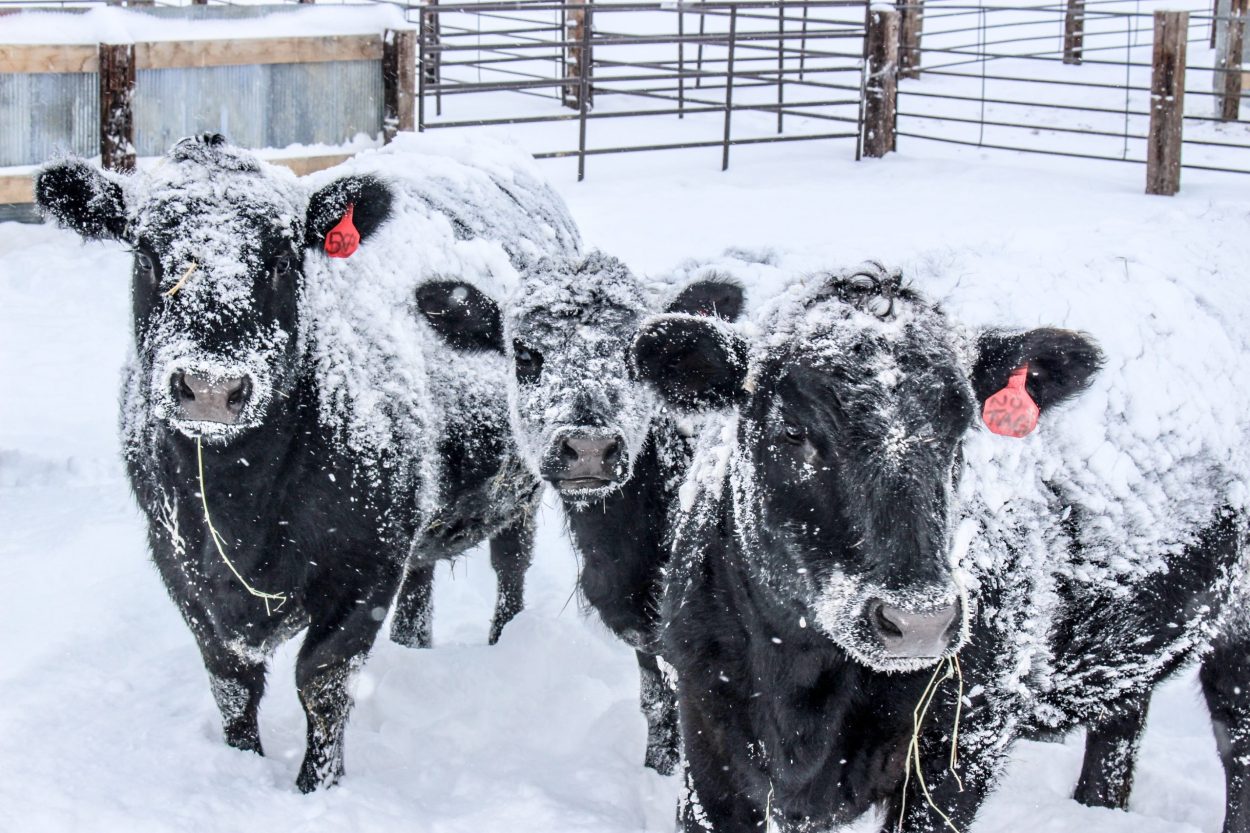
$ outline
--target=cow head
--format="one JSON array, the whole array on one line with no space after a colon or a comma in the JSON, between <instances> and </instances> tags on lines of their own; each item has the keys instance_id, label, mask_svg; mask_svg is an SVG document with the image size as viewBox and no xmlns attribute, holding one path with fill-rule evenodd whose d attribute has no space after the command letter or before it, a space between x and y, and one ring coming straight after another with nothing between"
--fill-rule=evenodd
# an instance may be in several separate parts
<instances>
[{"instance_id":1,"label":"cow head","mask_svg":"<svg viewBox=\"0 0 1250 833\"><path fill-rule=\"evenodd\" d=\"M691 409L737 406L737 430L729 483L735 529L759 578L780 595L801 607L812 622L859 662L880 671L914 670L957 652L968 636L970 608L956 571L955 532L961 516L955 489L962 465L961 441L978 422L979 403L1002 388L1014 368L1029 363L1028 389L1043 412L1085 387L1101 361L1097 346L1079 333L1047 329L1015 334L987 332L972 351L940 312L875 264L856 273L821 276L781 303L765 323L761 343L753 347L723 324L687 316L658 316L642 326L633 351L638 373L674 406Z\"/></svg>"},{"instance_id":2,"label":"cow head","mask_svg":"<svg viewBox=\"0 0 1250 833\"><path fill-rule=\"evenodd\" d=\"M505 313L475 288L453 282L426 284L419 292L418 304L428 320L453 346L502 351L515 367L508 388L511 423L520 451L535 474L551 483L567 501L581 502L608 494L630 479L633 465L645 443L655 411L655 399L649 389L630 375L629 350L638 326L647 315L658 310L736 317L743 305L742 289L727 278L708 276L692 282L666 303L657 303L645 285L618 260L599 252L584 258L540 261L525 272Z\"/></svg>"},{"instance_id":3,"label":"cow head","mask_svg":"<svg viewBox=\"0 0 1250 833\"><path fill-rule=\"evenodd\" d=\"M133 327L144 401L152 416L184 434L215 442L227 441L264 422L272 407L287 395L299 372L297 328L307 202L293 174L267 165L215 134L181 140L159 164L137 175L122 178L75 159L54 162L39 172L35 198L44 213L87 239L114 239L127 243L133 251L132 286Z\"/></svg>"}]
</instances>

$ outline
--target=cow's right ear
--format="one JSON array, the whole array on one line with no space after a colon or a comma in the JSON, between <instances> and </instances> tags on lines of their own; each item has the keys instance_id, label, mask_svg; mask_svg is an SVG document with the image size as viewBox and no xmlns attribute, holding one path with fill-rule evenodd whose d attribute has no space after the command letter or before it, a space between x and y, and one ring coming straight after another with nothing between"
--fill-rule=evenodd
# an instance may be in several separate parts
<instances>
[{"instance_id":1,"label":"cow's right ear","mask_svg":"<svg viewBox=\"0 0 1250 833\"><path fill-rule=\"evenodd\" d=\"M654 388L665 401L682 410L693 411L721 408L744 401L748 395L743 386L748 373L749 351L747 342L717 318L683 314L665 314L649 318L640 328L631 350L631 365L637 377Z\"/></svg>"},{"instance_id":2,"label":"cow's right ear","mask_svg":"<svg viewBox=\"0 0 1250 833\"><path fill-rule=\"evenodd\" d=\"M351 175L336 180L318 190L311 198L308 206L306 226L306 244L308 248L319 248L325 245L326 236L343 218L350 204L353 208L352 222L363 244L390 217L393 200L391 189L386 183L371 175Z\"/></svg>"},{"instance_id":3,"label":"cow's right ear","mask_svg":"<svg viewBox=\"0 0 1250 833\"><path fill-rule=\"evenodd\" d=\"M125 233L126 219L122 187L116 179L82 160L69 159L51 163L40 171L35 180L35 200L41 212L63 226L88 239L121 239Z\"/></svg>"},{"instance_id":4,"label":"cow's right ear","mask_svg":"<svg viewBox=\"0 0 1250 833\"><path fill-rule=\"evenodd\" d=\"M472 285L458 281L434 281L420 285L415 297L419 311L432 328L451 346L459 350L504 352L502 317L499 305L488 296Z\"/></svg>"}]
</instances>

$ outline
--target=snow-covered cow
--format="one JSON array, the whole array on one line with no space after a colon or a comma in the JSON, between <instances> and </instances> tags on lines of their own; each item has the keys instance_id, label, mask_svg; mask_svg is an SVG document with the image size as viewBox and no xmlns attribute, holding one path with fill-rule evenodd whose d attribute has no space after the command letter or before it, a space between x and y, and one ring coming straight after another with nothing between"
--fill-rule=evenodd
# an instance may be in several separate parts
<instances>
[{"instance_id":1,"label":"snow-covered cow","mask_svg":"<svg viewBox=\"0 0 1250 833\"><path fill-rule=\"evenodd\" d=\"M1166 371L1181 358L1152 352L1123 356L1062 414L1052 409L1092 384L1103 358L1090 338L1064 329L962 331L892 273L871 265L859 271L821 275L795 284L763 315L754 341L710 319L665 315L645 323L634 346L635 366L673 408L724 411L723 422L705 431L682 498L663 611L662 652L677 671L689 793L680 815L688 831L824 830L878 808L885 831L968 830L1017 736L1087 726L1090 730L1078 798L1093 805L1124 806L1151 688L1187 660L1201 658L1201 677L1228 779L1226 833L1250 830L1250 695L1244 587L1246 513L1244 415L1205 409L1192 398L1203 382ZM1013 435L1028 433L1041 413L1035 435L1017 440L974 428L982 419ZM1238 355L1215 337L1202 344L1217 361ZM1141 386L1124 383L1142 362Z\"/></svg>"},{"instance_id":2,"label":"snow-covered cow","mask_svg":"<svg viewBox=\"0 0 1250 833\"><path fill-rule=\"evenodd\" d=\"M350 705L349 676L362 664L395 594L409 553L450 554L462 548L455 534L483 536L504 528L526 529L537 483L503 475L515 469L503 415L473 392L445 390L440 401L426 395L432 378L415 338L398 343L388 361L373 342L395 335L399 316L418 328L414 299L391 297L391 275L419 268L427 257L447 269L513 268L499 245L484 243L464 262L447 253L481 226L456 226L457 216L517 197L489 193L490 174L441 165L465 186L458 212L444 212L446 190L435 186L425 208L438 235L409 236L392 216L412 202L415 184L398 185L378 176L339 174L312 195L297 179L212 135L179 142L161 163L130 178L106 173L76 159L52 163L37 176L36 197L44 213L89 239L116 239L131 245L134 352L124 383L121 423L127 467L136 497L148 520L149 543L159 573L199 645L229 745L261 753L256 711L264 688L267 659L277 645L307 627L296 665L297 688L307 716L307 748L296 783L305 792L331 784L342 774L342 740ZM470 411L483 405L482 428L446 442L440 432L473 423ZM546 206L533 205L535 242L550 239ZM407 249L388 245L389 264L367 253L375 241L406 239ZM327 247L342 255L355 244L361 250L337 267L325 264ZM496 497L487 520L473 496ZM529 551L514 546L522 572ZM378 324L378 337L352 328Z\"/></svg>"},{"instance_id":3,"label":"snow-covered cow","mask_svg":"<svg viewBox=\"0 0 1250 833\"><path fill-rule=\"evenodd\" d=\"M712 267L687 268L671 279L645 283L615 258L596 251L583 258L553 258L536 263L523 274L520 284L500 309L487 295L475 296L474 303L486 313L470 318L431 317L452 342L505 356L514 369L507 386L511 425L528 470L553 485L563 501L573 542L581 560L579 591L605 624L636 650L641 676L641 704L649 726L645 764L665 774L673 770L679 751L673 694L660 673L655 635L660 570L665 560L666 513L691 457L690 439L671 414L660 410L652 393L631 375L627 356L638 326L647 316L662 310L736 318L743 306L742 288ZM448 284L430 289L429 303L436 302L436 293L464 292L463 288Z\"/></svg>"}]
</instances>

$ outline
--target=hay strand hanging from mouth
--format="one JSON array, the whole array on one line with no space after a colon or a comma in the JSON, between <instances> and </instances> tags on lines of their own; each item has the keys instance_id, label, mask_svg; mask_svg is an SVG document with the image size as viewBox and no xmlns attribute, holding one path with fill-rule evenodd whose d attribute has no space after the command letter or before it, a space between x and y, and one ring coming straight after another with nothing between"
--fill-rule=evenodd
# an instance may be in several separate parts
<instances>
[{"instance_id":1,"label":"hay strand hanging from mouth","mask_svg":"<svg viewBox=\"0 0 1250 833\"><path fill-rule=\"evenodd\" d=\"M922 769L919 746L921 729L928 711L943 681L956 678L958 682L955 719L952 736L949 770L956 780L959 790L963 791L963 782L957 772L957 748L959 725L961 719L964 684L962 670L956 655L947 659L945 666L945 674L941 675L944 665L940 662L936 665L933 673L913 712L913 729L907 749L904 780L902 789L898 821L896 830L901 833L906 814L907 789L910 783L912 769L915 768L917 781L927 804L940 816L947 828L955 833L962 833L947 813L934 802Z\"/></svg>"},{"instance_id":2,"label":"hay strand hanging from mouth","mask_svg":"<svg viewBox=\"0 0 1250 833\"><path fill-rule=\"evenodd\" d=\"M282 593L265 593L254 588L243 576L226 554L224 547L224 540L214 527L207 503L201 437L197 435L196 440L198 479L204 518L212 540L221 558L236 578L250 594L264 600L267 616L280 611L288 597ZM271 602L277 602L276 606L271 608Z\"/></svg>"}]
</instances>

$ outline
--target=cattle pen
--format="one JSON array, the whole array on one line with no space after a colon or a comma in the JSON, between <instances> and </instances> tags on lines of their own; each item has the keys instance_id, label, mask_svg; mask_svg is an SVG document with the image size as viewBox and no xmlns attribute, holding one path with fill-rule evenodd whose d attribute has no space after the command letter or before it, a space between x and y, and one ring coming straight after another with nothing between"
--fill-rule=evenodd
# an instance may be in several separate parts
<instances>
[{"instance_id":1,"label":"cattle pen","mask_svg":"<svg viewBox=\"0 0 1250 833\"><path fill-rule=\"evenodd\" d=\"M0 206L29 206L31 172L56 153L101 156L104 166L127 170L135 157L156 157L178 136L217 130L304 173L388 140L397 131L505 129L538 158L575 158L580 179L595 155L691 149L728 168L733 148L777 142L820 141L839 154L876 158L901 148L922 155L935 143L1139 165L1149 193L1175 193L1184 169L1236 175L1250 173L1250 134L1241 105L1247 94L1245 0L1054 0L1050 2L867 2L863 0L699 0L695 2L426 1L315 7L319 14L366 14L366 23L341 24L335 34L299 26L308 5L157 4L128 10L154 19L117 43L5 35L25 14L50 8L49 3L3 0L0 17ZM53 7L79 13L103 4L76 1Z\"/></svg>"}]
</instances>

